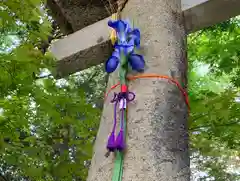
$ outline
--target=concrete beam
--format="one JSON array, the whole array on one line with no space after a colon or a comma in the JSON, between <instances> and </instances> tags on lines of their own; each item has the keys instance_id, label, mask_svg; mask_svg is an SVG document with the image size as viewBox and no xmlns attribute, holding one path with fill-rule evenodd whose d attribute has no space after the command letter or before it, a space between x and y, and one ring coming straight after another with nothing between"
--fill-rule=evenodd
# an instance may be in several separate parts
<instances>
[{"instance_id":1,"label":"concrete beam","mask_svg":"<svg viewBox=\"0 0 240 181\"><path fill-rule=\"evenodd\" d=\"M59 26L61 30L64 34L70 34L96 22L108 17L109 16L113 13L113 9L116 9L115 4L115 0L79 0L75 1L71 0L46 0L46 4L49 9L51 14L56 21Z\"/></svg>"},{"instance_id":2,"label":"concrete beam","mask_svg":"<svg viewBox=\"0 0 240 181\"><path fill-rule=\"evenodd\" d=\"M181 0L182 11L184 11L188 9L190 9L200 4L204 4L202 3L206 2L210 0Z\"/></svg>"},{"instance_id":3,"label":"concrete beam","mask_svg":"<svg viewBox=\"0 0 240 181\"><path fill-rule=\"evenodd\" d=\"M236 16L240 14L240 0L182 0L182 9L184 13L185 19L185 25L187 33L191 33L210 26L224 21Z\"/></svg>"},{"instance_id":4,"label":"concrete beam","mask_svg":"<svg viewBox=\"0 0 240 181\"><path fill-rule=\"evenodd\" d=\"M111 54L112 50L112 46L109 37L110 33L110 29L107 25L109 18L103 20L91 25L86 27L81 30L74 33L62 39L55 42L51 45L50 50L56 58L58 60L57 65L57 75L54 76L57 78L61 78L90 67L104 62Z\"/></svg>"},{"instance_id":5,"label":"concrete beam","mask_svg":"<svg viewBox=\"0 0 240 181\"><path fill-rule=\"evenodd\" d=\"M105 19L84 28L72 34L67 37L56 42L52 44L51 50L58 60L57 67L57 77L63 77L76 72L90 67L105 62L112 52L112 48L109 37L110 33L107 23L110 17ZM187 33L190 33L212 25L223 21L240 14L240 0L182 0L182 9L185 16L185 25Z\"/></svg>"},{"instance_id":6,"label":"concrete beam","mask_svg":"<svg viewBox=\"0 0 240 181\"><path fill-rule=\"evenodd\" d=\"M73 33L73 31L72 27L70 23L66 18L63 13L61 7L53 0L47 0L46 3L46 5L49 11L48 12L49 14L53 16L62 33L66 35L69 34Z\"/></svg>"}]
</instances>

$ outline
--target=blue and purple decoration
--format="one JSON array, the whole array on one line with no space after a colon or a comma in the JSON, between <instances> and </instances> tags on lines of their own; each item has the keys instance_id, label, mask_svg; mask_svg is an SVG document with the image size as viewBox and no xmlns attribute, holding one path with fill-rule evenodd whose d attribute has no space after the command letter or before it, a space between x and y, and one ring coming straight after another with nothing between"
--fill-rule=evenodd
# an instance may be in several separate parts
<instances>
[{"instance_id":1,"label":"blue and purple decoration","mask_svg":"<svg viewBox=\"0 0 240 181\"><path fill-rule=\"evenodd\" d=\"M143 56L138 54L134 53L135 48L139 49L140 47L140 30L136 28L131 28L129 23L130 22L121 20L113 21L109 20L108 25L109 26L115 30L117 35L117 40L114 46L114 50L111 56L107 61L105 65L105 68L107 73L111 73L115 71L121 61L121 53L122 51L127 58L128 63L132 69L138 72L142 72L143 71L145 66L145 62Z\"/></svg>"},{"instance_id":2,"label":"blue and purple decoration","mask_svg":"<svg viewBox=\"0 0 240 181\"><path fill-rule=\"evenodd\" d=\"M109 20L108 25L116 31L117 39L116 43L114 45L114 50L110 58L106 61L105 68L107 73L111 73L115 71L119 67L119 76L121 87L121 92L114 94L114 99L110 102L115 103L114 108L114 112L113 127L110 135L108 139L107 148L109 152L114 152L116 151L123 152L126 146L125 140L126 130L126 114L127 104L133 100L134 100L135 96L134 92L129 92L126 83L126 76L129 64L133 71L134 70L138 72L142 72L145 66L145 62L142 55L134 53L135 48L140 49L140 33L139 29L135 28L131 28L129 22L121 20L113 21ZM120 121L120 130L115 137L117 121L117 107L119 103L120 114L121 112Z\"/></svg>"}]
</instances>

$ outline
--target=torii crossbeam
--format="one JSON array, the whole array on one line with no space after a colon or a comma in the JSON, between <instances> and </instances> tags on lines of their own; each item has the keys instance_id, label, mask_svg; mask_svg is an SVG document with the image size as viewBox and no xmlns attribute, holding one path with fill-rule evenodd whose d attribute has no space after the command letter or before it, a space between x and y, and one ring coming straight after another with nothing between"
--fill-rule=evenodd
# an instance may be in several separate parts
<instances>
[{"instance_id":1,"label":"torii crossbeam","mask_svg":"<svg viewBox=\"0 0 240 181\"><path fill-rule=\"evenodd\" d=\"M110 28L106 25L110 17L107 18L86 27L52 44L51 51L54 54L58 61L57 66L57 73L56 77L59 78L64 77L76 72L104 62L110 56L112 49L110 42L109 35ZM184 22L186 30L186 33L190 33L226 20L232 17L236 16L240 14L240 0L182 0L182 8L181 8L185 18Z\"/></svg>"}]
</instances>

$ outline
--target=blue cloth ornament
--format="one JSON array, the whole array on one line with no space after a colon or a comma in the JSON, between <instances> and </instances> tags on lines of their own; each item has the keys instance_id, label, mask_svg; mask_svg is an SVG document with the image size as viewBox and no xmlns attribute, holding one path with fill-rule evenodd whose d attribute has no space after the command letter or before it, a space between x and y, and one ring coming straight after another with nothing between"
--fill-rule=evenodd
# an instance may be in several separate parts
<instances>
[{"instance_id":1,"label":"blue cloth ornament","mask_svg":"<svg viewBox=\"0 0 240 181\"><path fill-rule=\"evenodd\" d=\"M117 41L114 46L114 50L111 56L107 61L105 65L106 73L110 73L114 72L117 68L120 62L120 54L122 51L127 58L130 65L132 69L136 71L141 72L143 71L145 66L145 62L143 56L134 53L134 48L140 48L140 30L136 28L132 29L129 22L127 21L120 20L114 21L110 20L108 23L108 27L109 26L115 30L117 35Z\"/></svg>"}]
</instances>

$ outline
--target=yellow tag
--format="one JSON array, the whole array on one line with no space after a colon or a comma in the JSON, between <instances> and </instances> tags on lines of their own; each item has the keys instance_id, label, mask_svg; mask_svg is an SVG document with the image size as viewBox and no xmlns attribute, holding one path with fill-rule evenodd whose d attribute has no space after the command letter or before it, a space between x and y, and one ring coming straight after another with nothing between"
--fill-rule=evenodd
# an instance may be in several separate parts
<instances>
[{"instance_id":1,"label":"yellow tag","mask_svg":"<svg viewBox=\"0 0 240 181\"><path fill-rule=\"evenodd\" d=\"M113 29L111 31L110 38L113 45L114 45L117 39L116 31ZM112 14L112 20L117 20L117 14L115 13L116 14Z\"/></svg>"}]
</instances>

